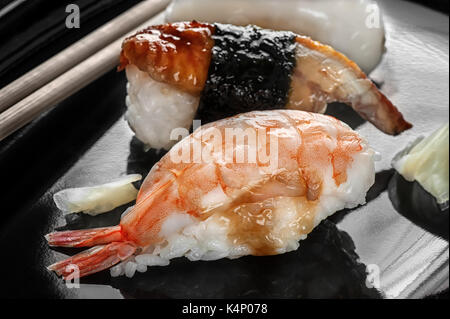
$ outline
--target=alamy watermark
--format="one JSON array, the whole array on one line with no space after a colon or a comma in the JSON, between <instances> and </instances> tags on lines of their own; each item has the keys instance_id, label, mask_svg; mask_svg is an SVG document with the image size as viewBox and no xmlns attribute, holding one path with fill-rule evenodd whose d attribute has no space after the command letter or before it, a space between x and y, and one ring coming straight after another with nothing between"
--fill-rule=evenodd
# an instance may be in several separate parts
<instances>
[{"instance_id":1,"label":"alamy watermark","mask_svg":"<svg viewBox=\"0 0 450 319\"><path fill-rule=\"evenodd\" d=\"M200 121L194 120L194 132L189 139L183 139L180 143L176 144L170 153L170 158L173 163L211 163L242 164L255 164L273 169L278 169L278 136L272 128L255 128L251 127L243 128L232 128L200 127ZM189 135L189 131L184 128L175 128L170 135L171 140L178 140Z\"/></svg>"},{"instance_id":2,"label":"alamy watermark","mask_svg":"<svg viewBox=\"0 0 450 319\"><path fill-rule=\"evenodd\" d=\"M365 20L365 24L367 28L372 29L377 29L381 27L381 15L380 10L377 4L368 4L366 7L366 13L368 14Z\"/></svg>"},{"instance_id":3,"label":"alamy watermark","mask_svg":"<svg viewBox=\"0 0 450 319\"><path fill-rule=\"evenodd\" d=\"M80 288L80 282L79 284L80 275L80 271L78 265L74 264L70 264L66 266L65 271L67 272L71 272L65 278L65 283L67 288L71 289L76 288Z\"/></svg>"},{"instance_id":4,"label":"alamy watermark","mask_svg":"<svg viewBox=\"0 0 450 319\"><path fill-rule=\"evenodd\" d=\"M65 23L67 28L69 29L76 28L80 28L80 9L78 5L74 4L70 4L66 6L65 13L69 13L66 18Z\"/></svg>"}]
</instances>

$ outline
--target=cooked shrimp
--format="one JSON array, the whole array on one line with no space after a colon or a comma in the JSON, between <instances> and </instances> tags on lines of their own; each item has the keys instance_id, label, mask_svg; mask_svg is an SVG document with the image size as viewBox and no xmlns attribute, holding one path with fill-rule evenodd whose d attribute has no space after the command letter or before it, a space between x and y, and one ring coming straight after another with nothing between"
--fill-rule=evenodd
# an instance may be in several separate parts
<instances>
[{"instance_id":1,"label":"cooked shrimp","mask_svg":"<svg viewBox=\"0 0 450 319\"><path fill-rule=\"evenodd\" d=\"M48 234L46 238L50 246L77 247L96 247L52 265L48 268L65 277L72 272L66 268L69 264L78 266L81 277L119 264L111 270L114 275L126 274L131 277L135 270L144 271L149 265L167 265L171 258L185 256L191 260L212 260L226 257L235 258L246 255L271 255L284 253L298 248L298 241L305 238L321 221L338 210L354 207L365 202L365 194L374 182L374 154L365 140L345 124L329 116L293 110L256 111L229 118L203 126L174 146L152 169L146 178L139 192L136 205L123 216L118 226L95 229L62 231Z\"/></svg>"}]
</instances>

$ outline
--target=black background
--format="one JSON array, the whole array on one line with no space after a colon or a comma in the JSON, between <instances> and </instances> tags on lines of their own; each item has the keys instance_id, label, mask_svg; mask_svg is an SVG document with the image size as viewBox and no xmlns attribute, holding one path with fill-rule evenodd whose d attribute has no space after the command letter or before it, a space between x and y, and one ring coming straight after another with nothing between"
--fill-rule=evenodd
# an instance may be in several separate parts
<instances>
[{"instance_id":1,"label":"black background","mask_svg":"<svg viewBox=\"0 0 450 319\"><path fill-rule=\"evenodd\" d=\"M26 0L8 13L0 17L0 36L2 40L0 44L0 87L4 86L46 60L55 54L105 23L112 18L136 4L142 0L74 0L70 1L52 0ZM66 17L65 8L70 2L79 6L82 13L80 17L82 28L76 29L67 29L64 22ZM449 0L414 0L412 1L449 14ZM17 0L0 0L0 10L9 4L19 1Z\"/></svg>"}]
</instances>

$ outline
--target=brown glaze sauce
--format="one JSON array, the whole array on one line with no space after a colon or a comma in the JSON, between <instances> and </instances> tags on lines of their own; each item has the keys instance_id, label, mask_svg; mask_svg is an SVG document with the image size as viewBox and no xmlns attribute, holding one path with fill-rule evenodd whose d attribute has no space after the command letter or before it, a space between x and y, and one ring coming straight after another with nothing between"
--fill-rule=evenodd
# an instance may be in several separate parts
<instances>
[{"instance_id":1,"label":"brown glaze sauce","mask_svg":"<svg viewBox=\"0 0 450 319\"><path fill-rule=\"evenodd\" d=\"M222 213L222 217L226 218L230 224L228 235L232 242L235 246L246 245L251 249L253 255L260 256L278 254L277 249L285 247L285 236L284 232L293 232L297 235L310 233L314 226L314 215L316 202L304 201L309 206L297 211L296 220L285 229L277 231L275 231L277 215L283 212L277 211L277 202L280 198L272 198L262 202L250 203L238 205ZM292 198L287 199L292 201Z\"/></svg>"},{"instance_id":2,"label":"brown glaze sauce","mask_svg":"<svg viewBox=\"0 0 450 319\"><path fill-rule=\"evenodd\" d=\"M275 250L277 247L277 239L271 230L272 230L274 222L274 208L269 201L264 201L266 202L252 203L239 205L228 211L222 216L228 219L231 225L229 234L227 235L231 238L234 245L240 245L244 244L251 248L253 255L270 255L275 254Z\"/></svg>"},{"instance_id":3,"label":"brown glaze sauce","mask_svg":"<svg viewBox=\"0 0 450 319\"><path fill-rule=\"evenodd\" d=\"M214 42L211 36L214 32L214 26L209 24L193 21L188 23L184 22L152 26L139 32L132 36L125 39L122 45L122 50L120 56L120 64L118 69L122 70L129 64L135 64L142 72L148 72L153 79L169 84L173 85L183 90L191 93L197 95L202 91L206 81L211 60L212 49Z\"/></svg>"},{"instance_id":4,"label":"brown glaze sauce","mask_svg":"<svg viewBox=\"0 0 450 319\"><path fill-rule=\"evenodd\" d=\"M285 247L286 232L297 235L308 234L314 227L314 222L317 200L310 201L307 198L308 189L304 188L294 197L285 197L283 193L287 196L292 195L282 191L267 196L264 189L266 185L272 182L276 183L280 181L277 174L258 185L244 189L227 204L209 211L198 214L199 219L205 220L212 216L222 222L226 223L229 230L228 237L234 246L245 245L250 249L253 255L260 256L278 254L277 249ZM296 209L296 216L294 221L289 223L289 226L281 230L276 228L278 223L277 220L281 218L283 208L280 209L279 204L284 200L295 203Z\"/></svg>"}]
</instances>

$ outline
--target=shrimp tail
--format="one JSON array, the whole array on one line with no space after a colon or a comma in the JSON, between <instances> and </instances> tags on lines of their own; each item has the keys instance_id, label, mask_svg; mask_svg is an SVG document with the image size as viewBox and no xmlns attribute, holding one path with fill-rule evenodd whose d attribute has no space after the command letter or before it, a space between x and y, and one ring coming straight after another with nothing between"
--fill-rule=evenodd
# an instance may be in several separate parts
<instances>
[{"instance_id":1,"label":"shrimp tail","mask_svg":"<svg viewBox=\"0 0 450 319\"><path fill-rule=\"evenodd\" d=\"M90 247L98 245L107 244L113 242L123 241L123 239L120 225L116 226L81 230L74 230L55 232L47 234L45 237L48 242L49 246L60 247Z\"/></svg>"},{"instance_id":2,"label":"shrimp tail","mask_svg":"<svg viewBox=\"0 0 450 319\"><path fill-rule=\"evenodd\" d=\"M100 245L92 248L59 262L53 264L47 267L48 270L56 272L57 275L61 276L65 279L72 279L76 277L80 278L103 270L109 268L123 260L124 260L133 255L136 250L136 246L129 242L113 242L106 245Z\"/></svg>"}]
</instances>

